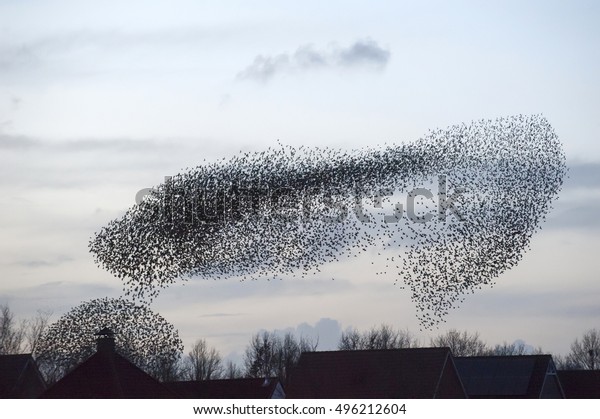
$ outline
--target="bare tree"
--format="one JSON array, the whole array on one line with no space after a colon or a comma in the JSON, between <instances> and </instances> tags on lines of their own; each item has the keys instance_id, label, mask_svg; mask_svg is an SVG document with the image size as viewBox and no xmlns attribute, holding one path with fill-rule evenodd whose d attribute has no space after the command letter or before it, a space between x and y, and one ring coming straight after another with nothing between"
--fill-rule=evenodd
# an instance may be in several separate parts
<instances>
[{"instance_id":1,"label":"bare tree","mask_svg":"<svg viewBox=\"0 0 600 419\"><path fill-rule=\"evenodd\" d=\"M553 360L557 369L560 370L572 370L581 369L581 366L578 364L573 363L573 362L567 354L567 356L561 355L552 355Z\"/></svg>"},{"instance_id":2,"label":"bare tree","mask_svg":"<svg viewBox=\"0 0 600 419\"><path fill-rule=\"evenodd\" d=\"M466 331L461 332L455 329L452 329L444 334L431 339L431 346L438 347L449 347L454 356L474 356L489 355L490 350L484 342L479 338L479 334L476 332L471 334Z\"/></svg>"},{"instance_id":3,"label":"bare tree","mask_svg":"<svg viewBox=\"0 0 600 419\"><path fill-rule=\"evenodd\" d=\"M378 328L373 328L366 332L362 333L354 329L343 332L338 345L338 349L343 350L386 349L392 349L418 347L418 340L407 330L396 330L387 324L383 324Z\"/></svg>"},{"instance_id":4,"label":"bare tree","mask_svg":"<svg viewBox=\"0 0 600 419\"><path fill-rule=\"evenodd\" d=\"M0 308L0 355L5 354L17 354L22 352L25 335L25 323L21 322L20 324L17 323L8 305L2 305Z\"/></svg>"},{"instance_id":5,"label":"bare tree","mask_svg":"<svg viewBox=\"0 0 600 419\"><path fill-rule=\"evenodd\" d=\"M317 344L306 338L296 339L292 333L287 333L282 337L275 333L271 333L264 331L253 336L251 341L246 350L244 359L245 373L246 377L264 377L277 376L285 383L292 368L296 365L302 352L308 352L316 350Z\"/></svg>"},{"instance_id":6,"label":"bare tree","mask_svg":"<svg viewBox=\"0 0 600 419\"><path fill-rule=\"evenodd\" d=\"M49 325L49 322L52 312L38 311L35 317L27 322L27 326L26 335L25 335L27 351L35 354L38 343L41 339Z\"/></svg>"},{"instance_id":7,"label":"bare tree","mask_svg":"<svg viewBox=\"0 0 600 419\"><path fill-rule=\"evenodd\" d=\"M288 332L282 337L278 339L275 351L276 375L286 382L291 370L298 362L302 352L311 352L316 351L317 343L305 338L296 339L294 335Z\"/></svg>"},{"instance_id":8,"label":"bare tree","mask_svg":"<svg viewBox=\"0 0 600 419\"><path fill-rule=\"evenodd\" d=\"M244 375L243 371L232 361L228 361L225 367L223 375L223 378L230 379L242 378Z\"/></svg>"},{"instance_id":9,"label":"bare tree","mask_svg":"<svg viewBox=\"0 0 600 419\"><path fill-rule=\"evenodd\" d=\"M199 339L193 346L186 358L187 369L186 374L187 378L194 381L200 381L220 378L223 372L222 359L220 355L216 349L208 346L208 345L204 339Z\"/></svg>"},{"instance_id":10,"label":"bare tree","mask_svg":"<svg viewBox=\"0 0 600 419\"><path fill-rule=\"evenodd\" d=\"M338 350L354 350L361 349L362 343L361 344L362 337L360 332L356 329L350 329L342 333L338 345Z\"/></svg>"},{"instance_id":11,"label":"bare tree","mask_svg":"<svg viewBox=\"0 0 600 419\"><path fill-rule=\"evenodd\" d=\"M524 355L528 354L527 348L525 344L521 341L510 344L506 342L500 345L500 344L495 345L491 351L491 355L514 356Z\"/></svg>"},{"instance_id":12,"label":"bare tree","mask_svg":"<svg viewBox=\"0 0 600 419\"><path fill-rule=\"evenodd\" d=\"M585 369L587 370L600 369L600 330L596 329L591 329L584 334L581 340L577 339L571 344L571 352L567 355L565 364L571 369Z\"/></svg>"},{"instance_id":13,"label":"bare tree","mask_svg":"<svg viewBox=\"0 0 600 419\"><path fill-rule=\"evenodd\" d=\"M274 375L275 371L274 365L275 351L277 343L277 336L266 331L253 335L250 343L246 349L244 358L245 374L248 377L266 377Z\"/></svg>"},{"instance_id":14,"label":"bare tree","mask_svg":"<svg viewBox=\"0 0 600 419\"><path fill-rule=\"evenodd\" d=\"M174 381L178 381L184 378L187 368L184 361L179 357L177 358L164 358L157 361L151 373L157 380L164 382Z\"/></svg>"}]
</instances>

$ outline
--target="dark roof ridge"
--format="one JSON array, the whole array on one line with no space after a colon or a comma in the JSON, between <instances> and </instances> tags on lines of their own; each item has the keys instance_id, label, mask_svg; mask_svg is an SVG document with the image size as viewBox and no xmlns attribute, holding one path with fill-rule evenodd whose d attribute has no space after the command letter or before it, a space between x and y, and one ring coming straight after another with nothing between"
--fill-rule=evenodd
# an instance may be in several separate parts
<instances>
[{"instance_id":1,"label":"dark roof ridge","mask_svg":"<svg viewBox=\"0 0 600 419\"><path fill-rule=\"evenodd\" d=\"M213 382L222 382L235 380L240 381L267 380L265 379L272 380L280 380L278 377L274 376L270 376L268 377L251 377L229 378L210 379L206 380L182 380L166 381L167 383L176 382L204 382L208 381Z\"/></svg>"},{"instance_id":2,"label":"dark roof ridge","mask_svg":"<svg viewBox=\"0 0 600 419\"><path fill-rule=\"evenodd\" d=\"M522 355L487 355L465 356L454 356L455 359L462 359L467 358L472 359L481 358L479 359L486 358L486 359L493 358L497 358L495 359L504 358L519 358L519 357L523 358L527 357L532 358L540 357L548 358L552 358L552 354L524 354Z\"/></svg>"},{"instance_id":3,"label":"dark roof ridge","mask_svg":"<svg viewBox=\"0 0 600 419\"><path fill-rule=\"evenodd\" d=\"M451 351L449 347L413 347L411 348L398 348L376 349L344 349L336 350L314 351L302 352L302 354L311 354L316 353L320 354L329 353L342 353L365 352L376 352L399 351L415 351L419 350L423 351L426 350L435 351L433 350L442 351Z\"/></svg>"}]
</instances>

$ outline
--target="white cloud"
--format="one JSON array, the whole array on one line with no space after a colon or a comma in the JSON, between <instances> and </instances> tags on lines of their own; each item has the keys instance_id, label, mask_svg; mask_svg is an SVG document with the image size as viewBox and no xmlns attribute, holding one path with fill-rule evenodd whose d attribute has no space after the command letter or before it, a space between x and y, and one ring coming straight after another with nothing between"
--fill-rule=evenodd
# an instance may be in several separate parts
<instances>
[{"instance_id":1,"label":"white cloud","mask_svg":"<svg viewBox=\"0 0 600 419\"><path fill-rule=\"evenodd\" d=\"M341 323L337 320L329 318L320 318L316 323L312 324L304 322L294 327L290 327L282 330L276 330L275 332L282 335L288 332L292 333L298 338L304 338L308 339L312 342L318 344L317 349L321 351L332 350L336 350L342 333L342 328Z\"/></svg>"},{"instance_id":2,"label":"white cloud","mask_svg":"<svg viewBox=\"0 0 600 419\"><path fill-rule=\"evenodd\" d=\"M239 80L253 80L265 82L271 79L279 73L291 73L308 70L328 68L355 68L360 67L375 70L382 70L388 63L392 54L389 50L382 47L375 41L368 39L358 41L347 47L340 47L334 44L325 50L316 49L313 45L302 45L293 54L283 53L271 56L260 55L256 56L252 64L236 75Z\"/></svg>"}]
</instances>

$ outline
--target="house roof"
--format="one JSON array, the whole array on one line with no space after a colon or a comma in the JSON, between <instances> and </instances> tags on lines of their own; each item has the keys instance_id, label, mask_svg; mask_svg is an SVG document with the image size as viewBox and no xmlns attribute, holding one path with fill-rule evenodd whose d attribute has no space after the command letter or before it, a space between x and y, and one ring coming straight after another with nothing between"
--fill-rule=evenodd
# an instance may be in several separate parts
<instances>
[{"instance_id":1,"label":"house roof","mask_svg":"<svg viewBox=\"0 0 600 419\"><path fill-rule=\"evenodd\" d=\"M243 379L228 379L197 381L182 381L165 383L171 390L183 398L222 399L255 399L278 398L284 398L285 394L278 378L245 378Z\"/></svg>"},{"instance_id":2,"label":"house roof","mask_svg":"<svg viewBox=\"0 0 600 419\"><path fill-rule=\"evenodd\" d=\"M296 368L292 372L286 390L287 398L438 398L442 397L465 398L465 393L456 370L449 348L412 348L406 349L311 352L303 353Z\"/></svg>"},{"instance_id":3,"label":"house roof","mask_svg":"<svg viewBox=\"0 0 600 419\"><path fill-rule=\"evenodd\" d=\"M565 393L566 398L600 399L600 370L559 370L558 374L560 381Z\"/></svg>"},{"instance_id":4,"label":"house roof","mask_svg":"<svg viewBox=\"0 0 600 419\"><path fill-rule=\"evenodd\" d=\"M455 363L466 391L470 398L539 398L554 397L563 398L564 394L557 378L554 364L550 355L525 355L521 356L489 356L467 357L455 357Z\"/></svg>"},{"instance_id":5,"label":"house roof","mask_svg":"<svg viewBox=\"0 0 600 419\"><path fill-rule=\"evenodd\" d=\"M124 398L134 399L149 398L177 398L177 396L166 387L116 352L98 351L51 387L41 396L45 398L66 398L70 399L83 398L109 398L113 399Z\"/></svg>"},{"instance_id":6,"label":"house roof","mask_svg":"<svg viewBox=\"0 0 600 419\"><path fill-rule=\"evenodd\" d=\"M45 388L45 383L31 354L18 354L14 355L0 355L0 398L18 398L37 397Z\"/></svg>"}]
</instances>

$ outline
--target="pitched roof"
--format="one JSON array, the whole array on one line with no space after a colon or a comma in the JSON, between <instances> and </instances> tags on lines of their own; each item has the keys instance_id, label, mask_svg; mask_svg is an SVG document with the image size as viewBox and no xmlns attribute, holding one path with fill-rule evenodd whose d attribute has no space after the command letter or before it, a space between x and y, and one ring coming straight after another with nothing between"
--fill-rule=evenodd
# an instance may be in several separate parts
<instances>
[{"instance_id":1,"label":"pitched roof","mask_svg":"<svg viewBox=\"0 0 600 419\"><path fill-rule=\"evenodd\" d=\"M149 398L178 398L175 394L162 384L140 369L122 356L115 352L98 351L51 387L41 396L45 398L66 398L70 399L83 398L109 398L113 399L124 398L134 399Z\"/></svg>"},{"instance_id":2,"label":"pitched roof","mask_svg":"<svg viewBox=\"0 0 600 419\"><path fill-rule=\"evenodd\" d=\"M558 375L564 391L566 398L600 399L600 370L559 370Z\"/></svg>"},{"instance_id":3,"label":"pitched roof","mask_svg":"<svg viewBox=\"0 0 600 419\"><path fill-rule=\"evenodd\" d=\"M467 357L455 357L455 363L466 391L470 398L564 398L564 394L557 378L554 364L550 355L524 355L520 356L489 356Z\"/></svg>"},{"instance_id":4,"label":"pitched roof","mask_svg":"<svg viewBox=\"0 0 600 419\"><path fill-rule=\"evenodd\" d=\"M311 352L303 353L296 368L292 372L286 390L287 398L444 398L465 398L465 393L456 370L449 348L412 348L406 349Z\"/></svg>"},{"instance_id":5,"label":"pitched roof","mask_svg":"<svg viewBox=\"0 0 600 419\"><path fill-rule=\"evenodd\" d=\"M243 379L227 379L200 381L182 381L165 383L169 388L183 398L222 399L255 399L278 398L284 398L285 394L278 378L245 378Z\"/></svg>"},{"instance_id":6,"label":"pitched roof","mask_svg":"<svg viewBox=\"0 0 600 419\"><path fill-rule=\"evenodd\" d=\"M45 383L31 354L18 354L16 355L0 355L0 398L35 398L45 390Z\"/></svg>"}]
</instances>

